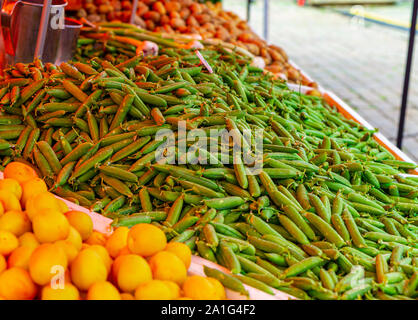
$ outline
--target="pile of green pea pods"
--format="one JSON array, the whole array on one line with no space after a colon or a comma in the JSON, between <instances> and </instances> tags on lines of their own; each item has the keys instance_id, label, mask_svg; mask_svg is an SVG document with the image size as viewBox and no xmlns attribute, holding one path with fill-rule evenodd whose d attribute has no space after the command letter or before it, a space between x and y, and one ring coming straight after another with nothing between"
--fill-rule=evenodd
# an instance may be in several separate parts
<instances>
[{"instance_id":1,"label":"pile of green pea pods","mask_svg":"<svg viewBox=\"0 0 418 320\"><path fill-rule=\"evenodd\" d=\"M215 72L206 70L193 50L161 46L159 56L143 57L125 53L135 51L123 44L112 43L112 49L105 48L96 55L87 46L101 44L98 40L81 39L76 61L57 66L36 61L30 64L18 64L5 70L5 75L0 81L0 154L3 167L13 160L30 162L38 168L51 190L58 195L114 219L114 226L132 226L138 223L152 223L164 230L169 241L183 242L199 255L231 270L232 276L207 268L207 274L218 278L226 286L241 291L244 283L270 293L275 288L302 299L416 299L418 279L418 179L405 175L417 165L397 160L373 139L373 132L344 117L318 97L289 90L285 83L251 65L251 60L238 52L215 46L204 47L200 52ZM198 128L204 132L228 130L253 153L255 135L262 130L262 171L255 175L249 174L249 168L231 154L235 141L227 142L229 165L221 162L221 155L198 149L192 156L198 163L162 164L156 162L157 150L164 142L154 138L160 129L177 131L180 121L185 121L188 132ZM246 129L254 134L248 139L243 135ZM185 156L176 151L175 160ZM192 146L195 141L191 140L185 144Z\"/></svg>"}]
</instances>

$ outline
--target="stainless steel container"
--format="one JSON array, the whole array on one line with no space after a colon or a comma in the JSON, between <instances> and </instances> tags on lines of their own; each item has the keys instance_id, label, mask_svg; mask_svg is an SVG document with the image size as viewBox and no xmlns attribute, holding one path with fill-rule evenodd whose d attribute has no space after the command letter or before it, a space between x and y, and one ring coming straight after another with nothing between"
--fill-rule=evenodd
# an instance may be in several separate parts
<instances>
[{"instance_id":1,"label":"stainless steel container","mask_svg":"<svg viewBox=\"0 0 418 320\"><path fill-rule=\"evenodd\" d=\"M74 55L77 45L77 41L82 25L81 23L73 19L65 18L64 28L61 32L60 43L59 41L58 57L56 63L59 64L62 62L70 60Z\"/></svg>"},{"instance_id":2,"label":"stainless steel container","mask_svg":"<svg viewBox=\"0 0 418 320\"><path fill-rule=\"evenodd\" d=\"M5 50L4 62L7 64L13 64L17 62L21 62L25 63L33 61L35 52L43 5L43 0L20 0L12 4L8 4L6 9L4 8L1 13L1 29ZM41 58L43 62L57 62L61 33L64 28L64 8L68 3L64 0L52 0L49 16L44 49Z\"/></svg>"}]
</instances>

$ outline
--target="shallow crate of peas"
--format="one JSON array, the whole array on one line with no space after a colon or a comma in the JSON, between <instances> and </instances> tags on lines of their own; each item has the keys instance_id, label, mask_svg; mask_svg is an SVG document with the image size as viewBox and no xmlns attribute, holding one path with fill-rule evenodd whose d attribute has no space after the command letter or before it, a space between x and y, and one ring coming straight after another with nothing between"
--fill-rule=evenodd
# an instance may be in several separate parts
<instances>
[{"instance_id":1,"label":"shallow crate of peas","mask_svg":"<svg viewBox=\"0 0 418 320\"><path fill-rule=\"evenodd\" d=\"M164 230L169 241L185 242L195 253L232 271L232 277L206 267L207 274L221 280L225 286L237 288L241 282L272 294L272 287L302 299L416 299L418 279L418 180L404 175L416 165L398 161L372 138L373 132L343 117L320 98L290 91L283 82L276 80L250 64L249 58L221 47L206 47L200 51L214 70L212 75L201 65L193 50L162 47L157 57L135 57L135 46L120 42L105 42L85 38L80 43L75 61L56 66L42 63L18 64L6 70L0 85L0 153L3 166L14 159L29 162L38 167L53 193L114 219L114 226L131 226L138 223L152 223ZM259 175L250 175L242 163L223 164L218 158L205 164L156 164L156 151L163 142L153 139L160 128L176 131L179 121L186 121L186 129L254 131L263 129L263 169ZM215 157L204 150L194 157ZM177 160L185 154L176 154Z\"/></svg>"}]
</instances>

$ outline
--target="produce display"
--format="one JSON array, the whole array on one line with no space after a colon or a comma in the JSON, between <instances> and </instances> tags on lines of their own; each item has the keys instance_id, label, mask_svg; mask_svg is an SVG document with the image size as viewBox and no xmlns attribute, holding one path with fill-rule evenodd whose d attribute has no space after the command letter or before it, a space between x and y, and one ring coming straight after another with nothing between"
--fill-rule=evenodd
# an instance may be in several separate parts
<instances>
[{"instance_id":1,"label":"produce display","mask_svg":"<svg viewBox=\"0 0 418 320\"><path fill-rule=\"evenodd\" d=\"M138 2L137 15L134 23L142 28L152 31L166 33L198 34L204 39L218 39L244 48L256 56L261 56L264 60L268 70L276 74L280 74L290 81L316 87L316 83L311 82L303 77L299 70L290 64L287 55L283 49L275 45L268 45L266 41L253 32L247 23L235 14L223 10L220 2L216 4L210 2L201 3L191 0L146 0ZM117 21L128 22L132 11L132 1L84 0L82 8L74 16L79 19L84 18L93 23L108 21Z\"/></svg>"},{"instance_id":2,"label":"produce display","mask_svg":"<svg viewBox=\"0 0 418 320\"><path fill-rule=\"evenodd\" d=\"M139 224L130 229L126 227L116 228L109 238L93 230L93 224L88 214L78 211L70 211L64 202L48 192L46 184L30 166L17 162L11 162L4 170L4 178L0 182L0 299L17 300L39 299L46 300L150 300L197 299L214 300L226 298L224 286L215 278L186 274L191 262L191 250L183 243L167 243L165 235L158 227L148 224Z\"/></svg>"},{"instance_id":3,"label":"produce display","mask_svg":"<svg viewBox=\"0 0 418 320\"><path fill-rule=\"evenodd\" d=\"M319 97L288 90L286 83L251 65L251 59L239 52L218 46L207 46L199 51L214 73L209 72L195 52L167 39L150 38L142 34L140 40L153 40L160 44L159 55L143 57L126 55L141 44L120 36L137 34L125 28L115 28L106 39L91 29L92 39L81 39L78 60L57 66L39 63L19 64L7 69L0 83L0 124L1 154L3 166L14 160L25 161L37 167L51 192L112 218L114 227L135 230L151 225L161 229L169 243L184 243L196 254L228 268L234 274L228 277L206 267L206 275L216 278L226 287L236 288L236 280L269 293L275 288L302 299L415 299L417 295L418 273L417 179L403 175L417 165L397 160L373 139L373 132L342 116ZM223 152L215 154L193 146L198 139L181 137L179 127L184 123L188 133L198 128L203 133L228 131L231 135L229 142L214 139ZM174 164L157 163L157 152L165 141L154 139L160 129L170 129L175 133L176 147L173 157ZM245 155L256 153L257 138L262 141L262 171L255 175L250 174L251 165L244 165ZM91 56L95 46L103 42L106 48ZM191 152L182 153L179 144L184 142ZM237 143L244 147L238 155L233 153ZM212 135L198 138L210 143ZM225 155L230 163L223 163ZM177 164L186 158L186 164Z\"/></svg>"}]
</instances>

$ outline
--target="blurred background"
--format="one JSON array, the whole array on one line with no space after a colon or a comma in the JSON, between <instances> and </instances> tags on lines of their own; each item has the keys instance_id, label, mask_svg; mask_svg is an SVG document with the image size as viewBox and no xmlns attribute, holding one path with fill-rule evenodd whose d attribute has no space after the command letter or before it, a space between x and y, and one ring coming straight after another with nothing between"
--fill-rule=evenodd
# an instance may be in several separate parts
<instances>
[{"instance_id":1,"label":"blurred background","mask_svg":"<svg viewBox=\"0 0 418 320\"><path fill-rule=\"evenodd\" d=\"M290 58L322 86L333 91L387 137L391 142L396 142L397 129L401 99L412 7L412 1L372 0L269 0L269 26L268 41L284 48ZM404 140L402 149L415 160L418 160L418 55L415 53L412 65ZM259 35L263 35L264 0L253 0L250 13L250 25ZM247 14L247 0L222 0L225 9L233 11L245 19Z\"/></svg>"}]
</instances>

